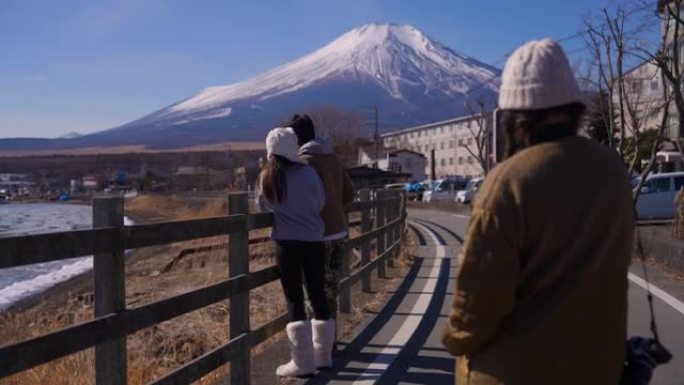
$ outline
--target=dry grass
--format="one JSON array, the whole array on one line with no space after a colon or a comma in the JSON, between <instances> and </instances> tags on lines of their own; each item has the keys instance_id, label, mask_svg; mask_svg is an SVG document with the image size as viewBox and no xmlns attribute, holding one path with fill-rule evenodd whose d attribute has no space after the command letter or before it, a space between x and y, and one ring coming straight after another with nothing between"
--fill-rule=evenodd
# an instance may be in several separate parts
<instances>
[{"instance_id":1,"label":"dry grass","mask_svg":"<svg viewBox=\"0 0 684 385\"><path fill-rule=\"evenodd\" d=\"M228 215L227 200L218 198L214 199L190 200L186 197L168 196L141 195L125 202L125 212L138 216L155 220L170 220L174 219L178 220L211 217L224 215Z\"/></svg>"},{"instance_id":2,"label":"dry grass","mask_svg":"<svg viewBox=\"0 0 684 385\"><path fill-rule=\"evenodd\" d=\"M223 236L137 250L126 266L127 307L136 307L215 283L228 277L227 248L227 237ZM196 358L228 341L229 319L228 302L224 301L129 335L127 340L128 360L128 380L130 385L145 384ZM66 302L55 303L58 299L49 297L30 308L0 314L0 345L19 341L92 319L93 310L91 288L65 294ZM94 373L93 367L94 357L92 348L0 380L1 385L83 385L93 383ZM218 199L186 204L181 198L141 196L126 203L126 213L148 218L183 219L226 215L225 200ZM285 311L284 301L277 281L250 292L252 326L257 327ZM250 245L250 270L255 271L273 265L273 249L270 244ZM214 244L212 251L187 255L181 259L177 257L184 248ZM211 384L226 376L225 366L196 383ZM264 230L251 236L262 236Z\"/></svg>"},{"instance_id":3,"label":"dry grass","mask_svg":"<svg viewBox=\"0 0 684 385\"><path fill-rule=\"evenodd\" d=\"M127 307L136 307L215 283L228 277L227 249L220 246L227 245L227 237L223 236L137 250L126 266ZM128 383L132 385L145 384L177 368L228 341L229 311L228 302L224 301L145 329L127 337L128 363ZM62 303L55 294L46 295L44 300L29 308L0 314L0 345L19 341L92 319L93 309L91 287L64 294ZM0 385L81 385L92 384L94 380L94 349L89 349L0 380ZM227 210L224 198L190 203L182 198L141 196L126 202L127 214L158 220L185 219L225 215ZM269 321L286 310L279 282L273 282L250 292L251 327L255 328ZM378 311L400 280L401 275L391 280L375 280L375 294L355 297L353 313L345 319L343 329L348 333L361 322L368 311ZM250 246L250 270L254 271L274 265L273 246L269 243ZM415 252L415 238L409 231L409 239L396 263L404 271ZM228 368L224 367L204 377L196 384L213 384L225 378ZM178 257L182 249L206 245L216 245L211 251ZM283 336L280 334L253 350L252 355L257 354ZM267 229L252 233L252 237L266 235ZM359 234L357 228L352 230L352 236ZM358 264L359 260L353 260L352 265Z\"/></svg>"}]
</instances>

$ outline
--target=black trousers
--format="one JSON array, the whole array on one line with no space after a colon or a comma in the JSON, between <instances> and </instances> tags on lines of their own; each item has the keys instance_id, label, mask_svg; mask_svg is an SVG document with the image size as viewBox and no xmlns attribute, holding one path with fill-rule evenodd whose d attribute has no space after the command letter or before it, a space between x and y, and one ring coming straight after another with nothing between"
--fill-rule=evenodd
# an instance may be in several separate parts
<instances>
[{"instance_id":1,"label":"black trousers","mask_svg":"<svg viewBox=\"0 0 684 385\"><path fill-rule=\"evenodd\" d=\"M286 300L289 316L291 322L307 320L304 301L304 282L315 316L317 320L330 320L330 313L325 294L325 246L323 242L289 241L276 241L276 262L281 275L281 282Z\"/></svg>"}]
</instances>

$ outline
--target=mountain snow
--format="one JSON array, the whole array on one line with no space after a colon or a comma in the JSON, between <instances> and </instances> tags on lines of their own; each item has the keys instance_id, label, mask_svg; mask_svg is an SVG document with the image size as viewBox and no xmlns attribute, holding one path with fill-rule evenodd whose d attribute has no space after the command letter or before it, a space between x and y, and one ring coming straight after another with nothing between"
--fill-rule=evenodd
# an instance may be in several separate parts
<instances>
[{"instance_id":1,"label":"mountain snow","mask_svg":"<svg viewBox=\"0 0 684 385\"><path fill-rule=\"evenodd\" d=\"M351 30L327 45L307 55L247 80L233 84L208 88L193 96L118 127L88 135L50 140L18 139L0 140L0 148L20 149L69 148L101 146L144 145L150 148L175 148L223 141L262 140L269 128L281 123L294 113L320 107L332 107L361 114L371 106L377 107L380 130L384 131L448 119L468 113L467 104L482 99L491 107L496 103L500 70L443 46L410 25L369 24Z\"/></svg>"},{"instance_id":2,"label":"mountain snow","mask_svg":"<svg viewBox=\"0 0 684 385\"><path fill-rule=\"evenodd\" d=\"M253 99L260 101L296 91L332 79L351 79L371 81L382 87L395 99L404 99L401 86L420 87L427 93L435 89L450 96L463 95L475 87L484 87L496 90L498 84L491 80L498 75L499 70L451 50L431 39L414 27L407 25L383 24L369 24L351 30L326 46L310 54L253 78L234 84L208 88L196 95L158 112L155 118L166 118L207 112L211 115L216 114L215 109L224 108L232 102L244 99Z\"/></svg>"},{"instance_id":3,"label":"mountain snow","mask_svg":"<svg viewBox=\"0 0 684 385\"><path fill-rule=\"evenodd\" d=\"M77 132L71 132L58 137L58 139L70 139L77 138L83 136L83 135Z\"/></svg>"}]
</instances>

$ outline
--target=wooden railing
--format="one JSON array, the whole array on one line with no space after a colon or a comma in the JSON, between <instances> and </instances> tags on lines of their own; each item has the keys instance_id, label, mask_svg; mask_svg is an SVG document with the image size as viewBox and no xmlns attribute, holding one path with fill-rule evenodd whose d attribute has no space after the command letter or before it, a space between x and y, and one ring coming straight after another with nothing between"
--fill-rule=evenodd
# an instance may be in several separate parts
<instances>
[{"instance_id":1,"label":"wooden railing","mask_svg":"<svg viewBox=\"0 0 684 385\"><path fill-rule=\"evenodd\" d=\"M248 197L246 193L228 195L229 216L127 226L123 224L123 198L98 198L93 201L93 229L0 238L0 269L93 255L94 303L94 319L22 341L0 346L0 379L85 349L95 347L95 384L100 385L126 385L126 337L140 330L227 299L230 303L230 334L227 342L149 384L189 384L229 362L231 384L250 384L250 349L268 339L284 328L288 321L286 313L250 331L249 291L280 278L278 270L273 266L254 272L249 271L249 230L271 227L272 213L248 214ZM132 249L228 234L229 278L211 285L139 307L127 308L125 304L125 251ZM379 277L385 277L385 268L399 252L405 219L406 195L390 190L360 190L358 199L348 208L348 213L360 213L361 234L346 241L346 249L360 249L361 266L351 274L349 258L343 265L343 278L340 283L340 311L349 313L351 306L350 287L361 280L363 290L370 290L371 271L377 269ZM371 259L371 241L376 243L376 257Z\"/></svg>"}]
</instances>

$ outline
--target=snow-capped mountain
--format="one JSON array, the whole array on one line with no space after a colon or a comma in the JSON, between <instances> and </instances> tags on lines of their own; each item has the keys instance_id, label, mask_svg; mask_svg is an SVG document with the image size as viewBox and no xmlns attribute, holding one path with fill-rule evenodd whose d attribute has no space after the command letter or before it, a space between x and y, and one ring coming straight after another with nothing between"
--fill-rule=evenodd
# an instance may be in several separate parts
<instances>
[{"instance_id":1,"label":"snow-capped mountain","mask_svg":"<svg viewBox=\"0 0 684 385\"><path fill-rule=\"evenodd\" d=\"M321 49L255 77L238 83L208 88L193 96L120 127L69 140L90 145L144 144L155 147L173 147L227 140L261 140L267 130L285 119L293 113L315 106L331 106L363 113L364 108L378 106L380 125L384 131L453 117L466 113L466 103L481 97L489 101L495 100L498 87L497 77L499 70L450 49L433 40L411 25L369 24L351 30Z\"/></svg>"}]
</instances>

